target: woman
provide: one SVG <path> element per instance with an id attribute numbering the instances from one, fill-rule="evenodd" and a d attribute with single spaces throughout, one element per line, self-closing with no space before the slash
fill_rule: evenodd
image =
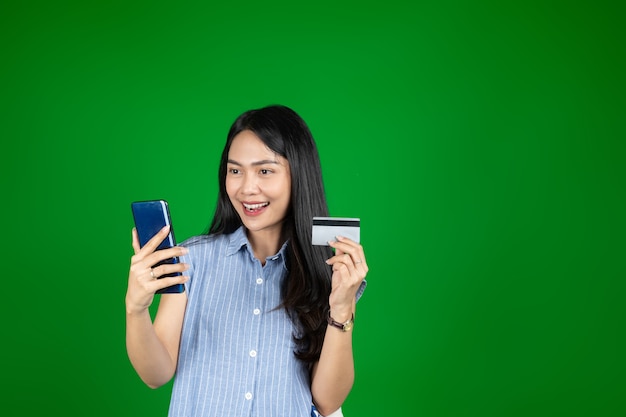
<path id="1" fill-rule="evenodd" d="M 230 128 L 219 166 L 219 193 L 216 211 L 207 234 L 191 238 L 175 248 L 154 251 L 169 231 L 165 228 L 141 249 L 133 228 L 133 248 L 126 299 L 127 321 L 127 351 L 132 364 L 144 382 L 155 389 L 175 376 L 169 416 L 310 416 L 315 408 L 322 416 L 338 411 L 353 386 L 352 325 L 356 303 L 365 288 L 368 269 L 362 245 L 341 236 L 327 246 L 311 246 L 312 217 L 328 215 L 320 163 L 315 143 L 307 125 L 294 111 L 284 106 L 270 106 L 242 113 Z M 149 307 L 157 290 L 178 283 L 185 283 L 186 291 L 180 294 L 162 294 L 154 321 L 150 318 Z M 160 261 L 175 256 L 181 257 L 181 263 L 151 267 Z M 181 276 L 156 279 L 171 272 L 185 272 Z"/>

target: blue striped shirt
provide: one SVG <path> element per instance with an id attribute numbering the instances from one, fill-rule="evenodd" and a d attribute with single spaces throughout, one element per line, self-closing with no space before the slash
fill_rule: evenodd
<path id="1" fill-rule="evenodd" d="M 169 417 L 219 417 L 307 417 L 311 415 L 310 376 L 306 365 L 294 356 L 295 344 L 293 340 L 294 326 L 283 308 L 279 308 L 281 281 L 286 278 L 285 244 L 276 255 L 267 258 L 264 267 L 254 256 L 244 231 L 242 227 L 230 235 L 192 237 L 181 244 L 190 250 L 181 260 L 190 266 L 186 273 L 190 278 L 186 284 L 187 302 L 177 368 L 169 411 Z"/>

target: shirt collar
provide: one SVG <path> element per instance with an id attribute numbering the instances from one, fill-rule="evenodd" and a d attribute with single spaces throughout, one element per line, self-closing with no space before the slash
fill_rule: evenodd
<path id="1" fill-rule="evenodd" d="M 255 259 L 250 245 L 246 235 L 244 226 L 241 226 L 230 235 L 230 240 L 226 251 L 226 255 L 229 256 L 233 255 L 241 250 L 245 247 L 248 252 L 253 260 Z M 286 256 L 286 249 L 289 241 L 286 241 L 278 252 L 277 254 L 267 257 L 267 260 L 271 260 L 273 261 L 280 258 L 282 262 L 286 269 L 286 264 L 285 260 Z"/>
<path id="2" fill-rule="evenodd" d="M 249 243 L 244 230 L 244 226 L 240 226 L 239 228 L 232 233 L 229 237 L 229 243 L 226 251 L 226 255 L 230 256 L 238 252 L 243 246 L 247 246 Z"/>

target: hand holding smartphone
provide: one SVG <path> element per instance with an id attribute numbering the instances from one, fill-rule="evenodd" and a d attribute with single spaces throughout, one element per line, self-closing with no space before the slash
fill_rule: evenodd
<path id="1" fill-rule="evenodd" d="M 140 247 L 142 247 L 164 227 L 170 225 L 170 230 L 167 236 L 159 245 L 155 250 L 160 250 L 170 248 L 176 246 L 169 208 L 167 201 L 163 200 L 148 200 L 146 201 L 134 201 L 131 205 L 135 226 L 139 240 Z M 171 293 L 180 293 L 184 292 L 184 284 L 177 284 L 157 291 L 156 294 Z M 153 268 L 166 263 L 173 264 L 179 263 L 179 258 L 175 257 L 166 259 L 154 265 Z M 162 275 L 159 278 L 179 276 L 180 272 Z"/>

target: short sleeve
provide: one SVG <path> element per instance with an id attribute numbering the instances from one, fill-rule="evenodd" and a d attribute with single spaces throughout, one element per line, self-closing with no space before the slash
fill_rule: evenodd
<path id="1" fill-rule="evenodd" d="M 367 285 L 367 281 L 364 279 L 361 283 L 356 293 L 356 301 L 358 302 L 365 290 Z"/>

